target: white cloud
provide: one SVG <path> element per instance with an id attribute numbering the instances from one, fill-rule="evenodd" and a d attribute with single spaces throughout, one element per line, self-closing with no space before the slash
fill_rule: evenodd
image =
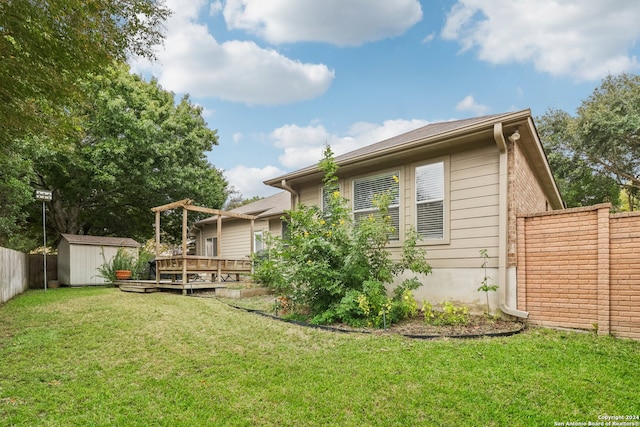
<path id="1" fill-rule="evenodd" d="M 216 15 L 223 10 L 223 6 L 221 1 L 213 1 L 210 6 L 209 13 L 211 16 L 215 16 Z"/>
<path id="2" fill-rule="evenodd" d="M 400 35 L 422 19 L 422 10 L 419 0 L 322 0 L 227 0 L 223 12 L 228 28 L 242 30 L 257 35 L 274 44 L 308 41 L 325 42 L 341 46 L 356 46 L 363 43 Z"/>
<path id="3" fill-rule="evenodd" d="M 467 111 L 472 113 L 475 115 L 483 115 L 487 113 L 490 109 L 488 106 L 477 103 L 472 95 L 468 95 L 456 105 L 456 111 L 466 112 Z"/>
<path id="4" fill-rule="evenodd" d="M 427 44 L 434 40 L 435 38 L 435 33 L 430 33 L 422 39 L 421 43 L 423 44 Z"/>
<path id="5" fill-rule="evenodd" d="M 418 119 L 408 120 L 386 120 L 381 124 L 362 122 L 354 123 L 344 135 L 332 134 L 316 121 L 307 126 L 285 125 L 274 130 L 269 137 L 275 147 L 283 151 L 279 158 L 282 166 L 288 170 L 297 169 L 315 164 L 321 159 L 325 144 L 329 144 L 333 152 L 337 156 L 351 151 L 401 134 L 429 124 L 427 121 Z M 223 172 L 230 184 L 246 198 L 274 194 L 277 190 L 264 185 L 263 181 L 285 174 L 285 170 L 275 166 L 267 166 L 263 168 L 257 168 L 240 165 Z"/>
<path id="6" fill-rule="evenodd" d="M 586 81 L 599 79 L 606 75 L 629 71 L 638 67 L 638 59 L 627 52 L 636 42 L 640 35 L 638 20 L 640 13 L 640 2 L 624 0 L 565 0 L 561 2 L 554 0 L 494 0 L 489 2 L 482 0 L 459 0 L 449 13 L 442 34 L 442 38 L 459 41 L 463 51 L 476 48 L 479 59 L 494 64 L 533 63 L 537 70 L 556 76 L 567 76 Z"/>
<path id="7" fill-rule="evenodd" d="M 269 136 L 276 148 L 280 148 L 284 152 L 278 157 L 281 163 L 285 168 L 294 169 L 315 164 L 321 159 L 325 144 L 329 144 L 335 155 L 340 155 L 370 144 L 375 143 L 426 125 L 427 121 L 415 119 L 413 120 L 388 120 L 381 124 L 358 122 L 352 125 L 346 135 L 342 136 L 329 133 L 322 125 L 312 124 L 308 126 L 286 125 L 274 130 Z"/>
<path id="8" fill-rule="evenodd" d="M 281 190 L 264 185 L 263 181 L 282 175 L 286 172 L 276 166 L 267 166 L 260 168 L 248 167 L 243 165 L 239 165 L 223 172 L 224 175 L 231 185 L 246 198 L 250 198 L 256 196 L 264 197 L 275 193 Z"/>
<path id="9" fill-rule="evenodd" d="M 243 134 L 239 132 L 237 132 L 233 134 L 232 137 L 234 143 L 239 143 L 243 136 Z"/>
<path id="10" fill-rule="evenodd" d="M 280 105 L 314 98 L 324 93 L 332 83 L 335 73 L 323 64 L 304 63 L 287 57 L 272 49 L 265 49 L 250 41 L 231 40 L 220 44 L 210 33 L 206 25 L 196 22 L 205 3 L 200 2 L 168 3 L 174 14 L 167 22 L 167 31 L 164 46 L 157 54 L 159 60 L 157 64 L 150 64 L 144 61 L 133 62 L 132 67 L 135 72 L 149 71 L 155 74 L 163 88 L 180 93 L 189 93 L 198 98 L 211 97 L 254 105 Z"/>

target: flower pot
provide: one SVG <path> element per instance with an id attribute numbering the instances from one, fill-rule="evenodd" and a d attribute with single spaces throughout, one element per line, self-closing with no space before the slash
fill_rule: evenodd
<path id="1" fill-rule="evenodd" d="M 115 272 L 117 281 L 118 280 L 127 280 L 131 279 L 132 275 L 132 272 L 129 270 L 116 270 Z"/>

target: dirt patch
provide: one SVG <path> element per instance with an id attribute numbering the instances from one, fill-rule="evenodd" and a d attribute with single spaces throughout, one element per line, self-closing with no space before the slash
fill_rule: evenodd
<path id="1" fill-rule="evenodd" d="M 516 333 L 522 330 L 523 326 L 522 323 L 499 319 L 493 319 L 483 316 L 470 316 L 469 324 L 463 325 L 431 325 L 426 323 L 422 317 L 417 317 L 400 322 L 389 327 L 387 331 L 374 330 L 378 333 L 396 333 L 408 336 L 425 337 L 467 337 L 505 335 Z"/>

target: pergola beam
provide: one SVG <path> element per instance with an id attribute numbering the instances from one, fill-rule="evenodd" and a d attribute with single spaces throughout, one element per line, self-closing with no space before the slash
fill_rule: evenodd
<path id="1" fill-rule="evenodd" d="M 182 252 L 181 256 L 183 259 L 182 268 L 183 266 L 182 277 L 183 293 L 186 292 L 184 288 L 187 282 L 187 265 L 186 261 L 187 251 L 187 229 L 188 225 L 187 220 L 188 212 L 191 211 L 217 215 L 216 222 L 217 220 L 217 257 L 221 256 L 221 250 L 222 218 L 226 217 L 250 220 L 250 253 L 253 254 L 254 250 L 253 236 L 254 232 L 254 222 L 259 217 L 244 214 L 196 206 L 192 205 L 192 199 L 185 199 L 174 202 L 153 208 L 150 210 L 155 213 L 155 234 L 156 258 L 160 257 L 160 242 L 161 212 L 182 208 Z M 158 267 L 156 270 L 156 283 L 160 282 L 160 271 Z M 218 278 L 221 273 L 220 266 L 218 263 Z"/>
<path id="2" fill-rule="evenodd" d="M 153 212 L 161 212 L 163 211 L 175 209 L 180 207 L 185 208 L 191 204 L 193 200 L 189 199 L 184 199 L 179 201 L 178 201 L 167 204 L 161 206 L 155 207 L 151 209 Z"/>
<path id="3" fill-rule="evenodd" d="M 152 212 L 160 212 L 182 208 L 186 210 L 205 213 L 209 214 L 242 219 L 252 220 L 258 218 L 255 216 L 233 212 L 197 206 L 192 204 L 192 199 L 184 199 L 179 201 L 152 208 Z"/>

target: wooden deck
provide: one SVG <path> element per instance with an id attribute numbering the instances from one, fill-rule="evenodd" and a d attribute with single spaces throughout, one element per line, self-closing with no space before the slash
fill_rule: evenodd
<path id="1" fill-rule="evenodd" d="M 188 296 L 192 291 L 213 290 L 216 296 L 228 298 L 241 298 L 259 295 L 265 295 L 269 293 L 269 289 L 262 287 L 238 287 L 238 282 L 189 282 L 186 288 L 186 294 L 183 284 L 167 281 L 161 281 L 159 284 L 152 280 L 122 280 L 113 282 L 122 292 L 147 293 L 158 292 L 164 290 L 174 290 L 181 291 Z"/>
<path id="2" fill-rule="evenodd" d="M 162 274 L 168 274 L 177 275 L 186 272 L 187 275 L 192 274 L 213 274 L 219 277 L 235 275 L 238 282 L 240 274 L 250 274 L 252 270 L 252 261 L 248 258 L 232 259 L 228 258 L 187 255 L 185 256 L 157 257 L 156 261 L 156 269 Z"/>
<path id="3" fill-rule="evenodd" d="M 158 287 L 164 289 L 180 289 L 185 295 L 188 290 L 199 289 L 214 289 L 224 282 L 233 281 L 240 282 L 241 275 L 249 275 L 252 271 L 252 263 L 249 258 L 235 259 L 216 257 L 210 257 L 190 255 L 179 256 L 161 257 L 156 258 L 156 267 L 159 277 L 168 276 L 172 277 L 170 283 L 159 282 Z"/>
<path id="4" fill-rule="evenodd" d="M 170 277 L 170 280 L 128 280 L 114 282 L 122 291 L 145 293 L 158 291 L 163 289 L 172 290 L 181 290 L 183 294 L 196 290 L 214 290 L 220 288 L 227 288 L 226 283 L 231 282 L 240 283 L 242 275 L 249 275 L 252 271 L 252 264 L 250 258 L 235 259 L 189 255 L 185 256 L 160 257 L 156 258 L 156 268 L 158 276 L 163 278 Z"/>

